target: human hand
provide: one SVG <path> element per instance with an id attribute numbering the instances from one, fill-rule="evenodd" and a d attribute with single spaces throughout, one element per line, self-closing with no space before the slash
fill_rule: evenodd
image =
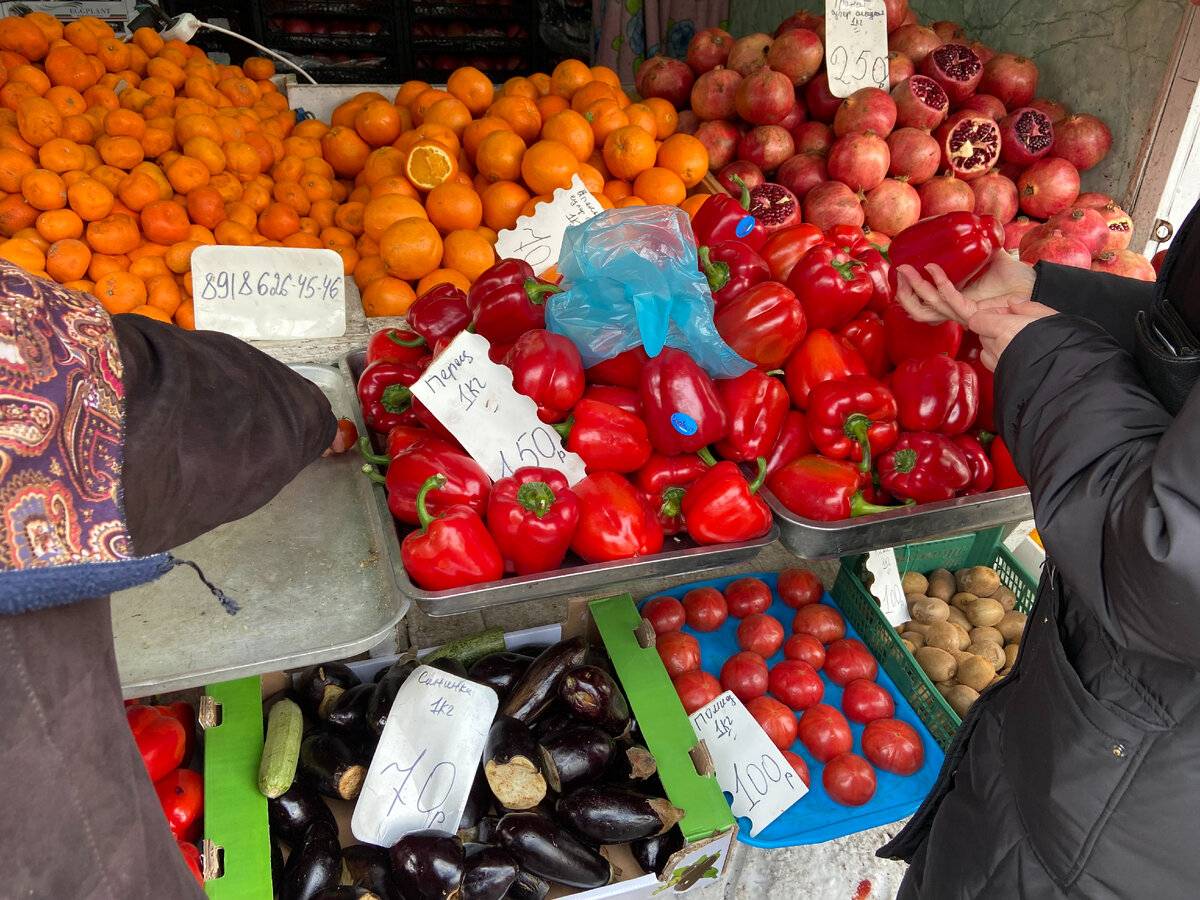
<path id="1" fill-rule="evenodd" d="M 993 254 L 987 266 L 979 277 L 963 289 L 963 295 L 983 305 L 988 305 L 988 301 L 1002 299 L 1006 302 L 1011 298 L 1026 300 L 1031 298 L 1036 277 L 1032 266 L 1022 262 L 1007 251 L 998 248 Z"/>
<path id="2" fill-rule="evenodd" d="M 896 299 L 914 320 L 928 324 L 939 324 L 946 321 L 954 321 L 963 326 L 978 309 L 977 303 L 961 294 L 953 285 L 939 266 L 931 263 L 924 267 L 930 279 L 925 278 L 912 265 L 901 265 L 896 268 L 897 282 Z"/>
<path id="3" fill-rule="evenodd" d="M 993 303 L 980 307 L 967 321 L 967 327 L 979 336 L 981 347 L 981 362 L 990 370 L 994 371 L 999 359 L 1015 336 L 1030 323 L 1055 314 L 1055 310 L 1040 304 L 1014 297 L 1001 304 Z"/>

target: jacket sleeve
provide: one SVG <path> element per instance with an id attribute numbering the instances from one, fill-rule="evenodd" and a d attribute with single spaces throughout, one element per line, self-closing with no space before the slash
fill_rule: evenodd
<path id="1" fill-rule="evenodd" d="M 1035 266 L 1036 279 L 1031 299 L 1062 313 L 1090 319 L 1111 335 L 1124 350 L 1133 353 L 1135 341 L 1135 318 L 1137 311 L 1150 308 L 1155 297 L 1155 284 L 1105 273 L 1039 261 Z"/>
<path id="2" fill-rule="evenodd" d="M 122 490 L 126 520 L 136 553 L 146 556 L 191 540 L 218 525 L 243 517 L 261 507 L 332 443 L 337 425 L 328 401 L 320 389 L 283 364 L 234 337 L 214 332 L 190 332 L 134 314 L 113 317 L 122 366 L 125 395 L 125 433 Z"/>

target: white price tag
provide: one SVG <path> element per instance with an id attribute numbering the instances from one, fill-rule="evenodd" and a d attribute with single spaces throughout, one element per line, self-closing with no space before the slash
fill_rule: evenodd
<path id="1" fill-rule="evenodd" d="M 585 464 L 580 456 L 563 448 L 558 432 L 538 419 L 535 402 L 513 389 L 511 371 L 506 367 L 492 362 L 488 356 L 489 342 L 479 335 L 464 330 L 431 362 L 420 379 L 410 387 L 412 392 L 455 437 L 493 480 L 508 476 L 520 467 L 537 466 L 561 471 L 572 485 L 585 476 Z"/>
<path id="2" fill-rule="evenodd" d="M 716 778 L 721 788 L 732 796 L 731 809 L 735 816 L 749 818 L 751 822 L 750 836 L 756 835 L 807 793 L 807 788 L 739 699 L 731 691 L 727 691 L 690 716 L 697 737 L 704 740 L 714 761 Z"/>
<path id="3" fill-rule="evenodd" d="M 514 228 L 499 233 L 496 245 L 498 259 L 517 258 L 524 260 L 539 274 L 558 262 L 563 235 L 568 226 L 579 224 L 599 214 L 604 209 L 588 190 L 579 177 L 574 175 L 570 188 L 555 190 L 550 201 L 538 204 L 531 216 L 519 218 Z"/>
<path id="4" fill-rule="evenodd" d="M 397 692 L 351 818 L 351 830 L 358 840 L 388 848 L 402 836 L 415 830 L 434 829 L 453 835 L 458 828 L 499 700 L 494 690 L 433 667 L 421 665 L 407 679 Z"/>
<path id="5" fill-rule="evenodd" d="M 191 258 L 196 328 L 219 331 L 245 339 L 276 340 L 339 337 L 346 332 L 346 298 L 342 259 L 334 251 L 325 249 L 204 245 L 196 248 Z"/>
<path id="6" fill-rule="evenodd" d="M 865 567 L 874 576 L 870 589 L 871 594 L 875 596 L 886 619 L 894 627 L 911 620 L 894 551 L 890 548 L 868 552 Z"/>
<path id="7" fill-rule="evenodd" d="M 845 98 L 862 87 L 876 87 L 887 90 L 889 82 L 885 0 L 832 0 L 826 3 L 826 65 L 831 93 L 835 96 Z"/>

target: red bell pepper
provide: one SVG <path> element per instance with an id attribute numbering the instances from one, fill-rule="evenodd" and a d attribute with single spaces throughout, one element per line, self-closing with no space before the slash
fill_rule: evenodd
<path id="1" fill-rule="evenodd" d="M 650 358 L 643 346 L 639 344 L 585 370 L 585 378 L 588 384 L 597 384 L 612 385 L 630 388 L 635 390 L 639 387 L 642 370 Z"/>
<path id="2" fill-rule="evenodd" d="M 747 245 L 741 241 L 734 240 L 721 242 L 711 246 L 701 245 L 698 249 L 699 268 L 705 275 L 717 310 L 747 289 L 771 278 L 770 270 L 765 261 Z"/>
<path id="3" fill-rule="evenodd" d="M 837 336 L 853 345 L 866 364 L 870 375 L 880 380 L 891 371 L 893 365 L 887 353 L 883 321 L 878 314 L 867 309 L 837 332 Z"/>
<path id="4" fill-rule="evenodd" d="M 752 369 L 742 375 L 731 379 L 720 379 L 715 382 L 729 415 L 730 424 L 727 435 L 712 445 L 715 452 L 723 458 L 736 462 L 748 462 L 767 456 L 777 440 L 790 406 L 787 390 L 782 381 L 757 369 Z"/>
<path id="5" fill-rule="evenodd" d="M 880 315 L 895 296 L 895 290 L 891 281 L 891 265 L 882 251 L 875 244 L 868 244 L 864 247 L 851 252 L 854 259 L 862 264 L 862 271 L 871 282 L 873 288 L 871 297 L 868 301 L 866 308 Z"/>
<path id="6" fill-rule="evenodd" d="M 729 460 L 717 461 L 684 492 L 681 509 L 688 534 L 698 543 L 704 545 L 747 541 L 762 537 L 770 530 L 773 520 L 771 509 L 758 493 L 766 478 L 766 458 L 758 457 L 757 472 L 753 480 L 748 482 L 738 466 Z"/>
<path id="7" fill-rule="evenodd" d="M 601 401 L 583 399 L 576 404 L 567 422 L 554 426 L 558 433 L 566 437 L 566 448 L 583 458 L 587 472 L 605 471 L 628 473 L 640 469 L 649 459 L 653 450 L 646 423 L 640 418 L 627 411 Z"/>
<path id="8" fill-rule="evenodd" d="M 202 868 L 202 859 L 198 848 L 193 844 L 181 841 L 177 841 L 180 851 L 183 856 L 188 867 L 199 884 L 203 887 L 204 879 Z"/>
<path id="9" fill-rule="evenodd" d="M 997 218 L 989 215 L 979 216 L 963 211 L 955 211 L 923 219 L 896 234 L 887 248 L 893 271 L 890 278 L 894 291 L 895 287 L 895 266 L 912 265 L 923 275 L 925 265 L 933 263 L 941 267 L 950 281 L 959 289 L 968 284 L 985 269 L 995 250 L 1003 246 L 1004 238 L 1002 226 Z"/>
<path id="10" fill-rule="evenodd" d="M 727 240 L 740 240 L 756 252 L 763 246 L 767 236 L 765 228 L 749 211 L 750 203 L 750 191 L 741 180 L 734 176 L 735 183 L 741 187 L 741 195 L 737 198 L 727 194 L 713 194 L 703 203 L 692 218 L 691 223 L 697 245 L 711 245 Z"/>
<path id="11" fill-rule="evenodd" d="M 797 262 L 788 277 L 787 284 L 801 303 L 809 328 L 823 328 L 833 331 L 841 328 L 858 315 L 871 298 L 874 289 L 861 264 L 846 251 L 827 242 L 813 247 Z"/>
<path id="12" fill-rule="evenodd" d="M 680 534 L 686 530 L 682 512 L 682 500 L 686 490 L 681 487 L 669 487 L 660 494 L 651 494 L 644 491 L 638 491 L 651 509 L 655 511 L 657 520 L 665 536 L 672 536 Z"/>
<path id="13" fill-rule="evenodd" d="M 818 450 L 827 457 L 857 461 L 861 472 L 870 472 L 873 458 L 893 446 L 899 435 L 896 398 L 885 384 L 867 376 L 852 376 L 845 379 L 818 384 L 810 391 L 807 418 L 809 433 Z"/>
<path id="14" fill-rule="evenodd" d="M 196 712 L 192 705 L 186 701 L 176 701 L 169 704 L 155 706 L 160 713 L 179 721 L 184 730 L 185 738 L 184 755 L 179 766 L 187 766 L 191 761 L 196 744 L 197 724 Z"/>
<path id="15" fill-rule="evenodd" d="M 621 474 L 601 471 L 589 474 L 574 485 L 573 489 L 580 502 L 580 518 L 571 542 L 571 549 L 586 562 L 603 562 L 649 555 L 661 552 L 664 536 L 655 512 L 640 491 Z"/>
<path id="16" fill-rule="evenodd" d="M 385 455 L 390 460 L 420 440 L 435 437 L 434 433 L 425 427 L 417 425 L 398 425 L 389 430 L 385 440 Z M 369 449 L 369 444 L 364 449 Z"/>
<path id="17" fill-rule="evenodd" d="M 989 456 L 994 466 L 995 476 L 992 489 L 999 490 L 1017 487 L 1027 487 L 1027 483 L 1016 469 L 1015 463 L 1006 444 L 1000 436 L 996 435 L 990 441 L 988 448 Z"/>
<path id="18" fill-rule="evenodd" d="M 656 513 L 665 535 L 676 535 L 685 529 L 681 508 L 682 499 L 686 489 L 708 470 L 709 464 L 699 454 L 689 453 L 668 457 L 654 452 L 651 458 L 634 476 L 635 483 Z"/>
<path id="19" fill-rule="evenodd" d="M 424 501 L 434 516 L 455 505 L 466 506 L 482 517 L 484 513 L 492 483 L 484 470 L 472 457 L 448 442 L 434 437 L 414 443 L 391 459 L 363 452 L 369 464 L 364 464 L 363 471 L 368 477 L 385 484 L 389 509 L 395 518 L 412 525 L 419 525 L 418 495 L 431 476 L 441 473 L 441 480 Z M 370 463 L 388 466 L 386 475 L 380 475 Z"/>
<path id="20" fill-rule="evenodd" d="M 154 706 L 135 704 L 125 707 L 126 718 L 139 752 L 152 781 L 158 781 L 179 766 L 183 759 L 186 747 L 186 736 L 183 727 L 177 719 L 163 714 Z"/>
<path id="21" fill-rule="evenodd" d="M 863 497 L 864 475 L 855 464 L 818 455 L 807 455 L 796 458 L 781 468 L 767 481 L 767 487 L 784 506 L 799 517 L 820 521 L 834 521 L 862 515 L 886 511 L 897 508 L 870 503 Z"/>
<path id="22" fill-rule="evenodd" d="M 560 566 L 567 552 L 579 518 L 579 503 L 563 474 L 555 470 L 537 467 L 521 467 L 510 476 L 495 481 L 489 497 L 486 516 L 486 524 L 503 558 L 505 571 L 521 575 L 529 575 L 552 570 Z"/>
<path id="23" fill-rule="evenodd" d="M 975 421 L 978 407 L 978 385 L 974 371 L 969 364 L 943 355 L 903 361 L 891 374 L 890 384 L 898 405 L 900 426 L 907 431 L 919 431 L 955 434 L 966 432 Z"/>
<path id="24" fill-rule="evenodd" d="M 787 411 L 779 436 L 767 455 L 767 472 L 769 478 L 785 465 L 798 457 L 816 452 L 816 448 L 807 430 L 806 417 L 804 413 L 794 408 Z"/>
<path id="25" fill-rule="evenodd" d="M 907 432 L 902 434 L 892 448 L 883 454 L 878 461 L 877 468 L 880 486 L 896 498 L 922 503 L 934 502 L 951 498 L 971 484 L 972 476 L 970 465 L 962 450 L 946 435 L 929 432 Z"/>
<path id="26" fill-rule="evenodd" d="M 782 365 L 804 338 L 808 326 L 804 308 L 790 288 L 775 281 L 766 281 L 749 288 L 727 303 L 714 314 L 714 322 L 718 332 L 728 345 L 745 359 L 764 370 L 775 369 Z"/>
<path id="27" fill-rule="evenodd" d="M 466 299 L 475 332 L 495 344 L 513 343 L 528 330 L 545 329 L 545 294 L 559 293 L 562 289 L 551 283 L 537 278 L 528 264 L 521 260 L 507 259 L 495 264 L 481 275 L 471 286 Z"/>
<path id="28" fill-rule="evenodd" d="M 392 327 L 383 329 L 372 334 L 367 343 L 364 360 L 364 367 L 380 359 L 387 359 L 399 362 L 416 363 L 429 354 L 429 348 L 425 339 L 418 333 L 408 328 L 400 327 Z"/>
<path id="29" fill-rule="evenodd" d="M 817 226 L 808 223 L 803 223 L 771 233 L 760 251 L 760 255 L 767 264 L 774 281 L 785 282 L 799 259 L 812 247 L 826 240 L 822 232 Z"/>
<path id="30" fill-rule="evenodd" d="M 994 372 L 984 365 L 981 358 L 982 349 L 978 336 L 974 332 L 966 331 L 957 357 L 963 361 L 968 363 L 975 373 L 978 384 L 978 410 L 975 420 L 975 425 L 989 432 L 996 432 L 996 426 L 994 420 Z"/>
<path id="31" fill-rule="evenodd" d="M 588 384 L 584 390 L 582 399 L 590 399 L 604 402 L 625 410 L 641 418 L 643 414 L 642 401 L 637 389 L 608 384 Z"/>
<path id="32" fill-rule="evenodd" d="M 869 375 L 866 364 L 858 352 L 850 343 L 839 338 L 826 329 L 816 329 L 809 332 L 784 366 L 785 383 L 793 404 L 802 410 L 807 410 L 809 393 L 814 385 L 827 381 L 840 380 L 853 375 Z"/>
<path id="33" fill-rule="evenodd" d="M 410 388 L 424 373 L 424 367 L 418 363 L 381 359 L 364 368 L 357 382 L 356 391 L 364 422 L 373 432 L 384 433 L 399 424 L 415 424 L 416 416 L 412 409 L 413 396 Z"/>
<path id="34" fill-rule="evenodd" d="M 155 782 L 155 789 L 173 835 L 180 841 L 191 843 L 201 838 L 201 829 L 203 809 L 203 778 L 199 772 L 184 768 L 178 768 Z"/>
<path id="35" fill-rule="evenodd" d="M 495 541 L 477 511 L 465 505 L 452 505 L 436 516 L 429 511 L 426 501 L 430 493 L 446 486 L 446 476 L 440 473 L 430 476 L 421 486 L 415 501 L 419 527 L 405 537 L 401 544 L 401 557 L 405 570 L 414 583 L 428 590 L 446 590 L 500 579 L 504 572 L 504 562 Z"/>
<path id="36" fill-rule="evenodd" d="M 416 299 L 404 316 L 412 330 L 424 338 L 429 350 L 436 349 L 437 343 L 451 339 L 470 325 L 471 317 L 467 305 L 467 294 L 451 283 L 441 283 L 431 288 Z"/>
<path id="37" fill-rule="evenodd" d="M 512 371 L 514 390 L 534 400 L 539 420 L 548 423 L 561 421 L 582 396 L 585 384 L 583 367 L 579 351 L 569 338 L 543 329 L 531 329 L 520 336 L 505 356 L 503 363 Z"/>
<path id="38" fill-rule="evenodd" d="M 987 492 L 992 486 L 995 479 L 995 468 L 978 438 L 970 434 L 955 434 L 950 438 L 966 456 L 971 472 L 971 482 L 961 493 L 965 495 L 971 495 Z"/>
<path id="39" fill-rule="evenodd" d="M 650 439 L 655 449 L 668 456 L 686 452 L 694 452 L 724 437 L 728 429 L 728 415 L 713 380 L 687 352 L 665 346 L 657 356 L 649 360 L 643 368 L 639 388 Z"/>
<path id="40" fill-rule="evenodd" d="M 957 356 L 963 337 L 964 327 L 953 320 L 935 324 L 920 322 L 912 318 L 898 301 L 889 302 L 882 315 L 887 353 L 894 366 L 908 359 L 916 359 L 943 354 L 952 357 Z"/>

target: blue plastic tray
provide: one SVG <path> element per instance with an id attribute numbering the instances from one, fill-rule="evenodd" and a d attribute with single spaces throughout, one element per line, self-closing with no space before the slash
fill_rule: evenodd
<path id="1" fill-rule="evenodd" d="M 750 846 L 770 848 L 820 843 L 899 820 L 913 813 L 933 786 L 944 757 L 943 751 L 891 679 L 880 667 L 876 680 L 892 695 L 896 707 L 895 716 L 913 726 L 921 736 L 924 747 L 925 762 L 921 770 L 909 777 L 876 770 L 877 790 L 871 801 L 859 807 L 848 807 L 834 802 L 824 791 L 821 781 L 822 768 L 797 739 L 790 749 L 806 760 L 811 780 L 808 793 L 758 835 L 751 837 L 749 819 L 740 818 L 737 839 Z M 718 631 L 702 633 L 685 626 L 683 630 L 696 637 L 701 647 L 703 669 L 719 678 L 720 668 L 727 658 L 740 651 L 735 630 L 740 620 L 731 616 Z M 721 589 L 738 578 L 755 577 L 762 579 L 771 587 L 775 599 L 768 612 L 780 620 L 787 635 L 796 611 L 784 604 L 776 592 L 776 573 L 751 573 L 681 585 L 655 596 L 672 596 L 680 599 L 692 588 L 709 586 Z M 840 709 L 842 690 L 821 673 L 826 688 L 822 701 Z M 854 742 L 853 751 L 862 755 L 861 744 L 862 725 L 850 722 Z M 781 650 L 766 661 L 771 665 L 785 658 Z M 846 637 L 862 638 L 848 622 Z M 825 593 L 821 602 L 837 608 L 829 594 Z"/>

